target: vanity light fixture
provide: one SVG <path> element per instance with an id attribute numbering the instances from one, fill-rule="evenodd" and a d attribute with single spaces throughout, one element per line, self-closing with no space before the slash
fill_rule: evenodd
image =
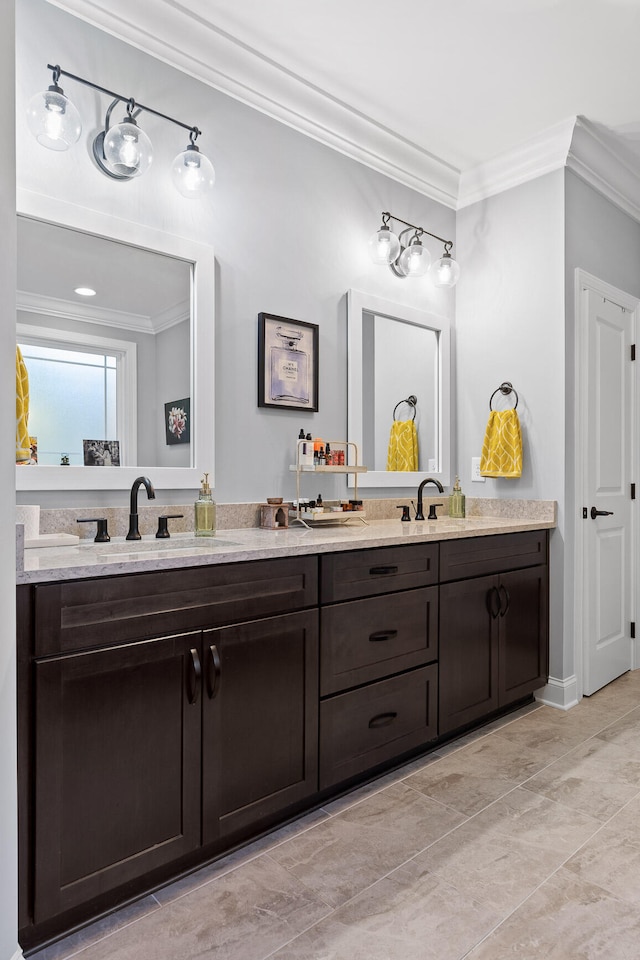
<path id="1" fill-rule="evenodd" d="M 93 157 L 99 169 L 110 178 L 119 181 L 127 181 L 144 173 L 152 163 L 153 153 L 150 139 L 138 124 L 137 118 L 142 111 L 157 116 L 189 131 L 189 144 L 174 160 L 171 169 L 172 180 L 180 193 L 187 198 L 200 198 L 209 193 L 215 183 L 215 172 L 212 164 L 194 143 L 201 132 L 197 126 L 192 126 L 85 79 L 62 70 L 58 65 L 47 64 L 47 68 L 53 72 L 53 83 L 47 90 L 34 96 L 29 103 L 27 113 L 29 128 L 40 144 L 52 150 L 66 150 L 80 138 L 81 123 L 78 111 L 58 85 L 59 77 L 64 76 L 114 98 L 106 111 L 104 128 L 93 141 Z M 125 115 L 119 123 L 111 124 L 111 115 L 117 104 L 125 104 Z"/>
<path id="2" fill-rule="evenodd" d="M 407 222 L 387 212 L 382 212 L 382 227 L 369 239 L 369 250 L 373 262 L 379 264 L 388 264 L 395 275 L 401 278 L 423 276 L 428 272 L 435 286 L 442 287 L 454 287 L 459 277 L 460 267 L 450 254 L 454 242 L 440 237 L 419 226 Z M 444 245 L 443 255 L 432 264 L 429 252 L 422 242 L 423 235 L 430 236 Z M 391 231 L 389 224 L 390 219 L 406 226 L 398 235 Z"/>

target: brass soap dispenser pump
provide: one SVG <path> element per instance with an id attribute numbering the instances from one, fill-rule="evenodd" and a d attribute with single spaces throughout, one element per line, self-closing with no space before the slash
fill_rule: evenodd
<path id="1" fill-rule="evenodd" d="M 462 492 L 460 485 L 459 477 L 456 475 L 455 483 L 449 498 L 449 509 L 448 513 L 450 518 L 465 518 L 465 496 Z"/>
<path id="2" fill-rule="evenodd" d="M 211 488 L 208 482 L 208 473 L 205 473 L 201 481 L 201 487 L 199 492 L 199 496 L 194 505 L 195 513 L 195 536 L 212 537 L 216 534 L 216 505 L 212 498 Z"/>

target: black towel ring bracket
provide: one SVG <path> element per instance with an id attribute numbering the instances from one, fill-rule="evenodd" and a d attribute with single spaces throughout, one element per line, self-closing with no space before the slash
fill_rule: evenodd
<path id="1" fill-rule="evenodd" d="M 515 395 L 515 403 L 512 409 L 516 409 L 518 405 L 518 394 L 511 382 L 505 381 L 491 394 L 489 405 L 490 411 L 493 410 L 492 406 L 492 402 L 497 393 L 501 393 L 506 396 L 512 393 Z"/>
<path id="2" fill-rule="evenodd" d="M 393 420 L 395 421 L 396 417 L 395 417 L 398 407 L 405 403 L 409 404 L 413 409 L 413 414 L 412 419 L 415 420 L 416 414 L 417 397 L 414 395 L 409 395 L 409 397 L 405 399 L 398 402 L 394 408 L 393 413 Z"/>

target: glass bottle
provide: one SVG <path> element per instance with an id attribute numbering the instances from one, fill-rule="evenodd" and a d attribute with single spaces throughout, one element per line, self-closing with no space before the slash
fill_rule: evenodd
<path id="1" fill-rule="evenodd" d="M 208 473 L 205 474 L 202 480 L 198 498 L 195 503 L 194 507 L 195 511 L 195 536 L 213 537 L 216 532 L 216 505 L 212 498 L 211 488 L 208 482 Z"/>
<path id="2" fill-rule="evenodd" d="M 465 518 L 465 496 L 461 490 L 459 478 L 456 476 L 455 484 L 449 497 L 449 517 L 454 518 Z"/>

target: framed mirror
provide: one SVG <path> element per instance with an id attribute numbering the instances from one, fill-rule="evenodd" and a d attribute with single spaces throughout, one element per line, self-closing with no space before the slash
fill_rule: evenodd
<path id="1" fill-rule="evenodd" d="M 17 490 L 128 489 L 139 474 L 148 474 L 157 489 L 197 488 L 203 471 L 213 475 L 214 372 L 214 255 L 211 246 L 25 191 L 18 191 L 18 241 L 17 341 L 31 368 L 29 433 L 37 435 L 38 463 L 15 465 Z M 74 293 L 76 286 L 96 289 L 98 294 L 87 297 Z M 96 440 L 105 459 L 90 467 L 96 452 L 91 442 Z M 63 432 L 61 420 L 77 420 L 72 431 Z M 166 425 L 169 414 L 173 432 Z"/>
<path id="2" fill-rule="evenodd" d="M 427 475 L 437 479 L 446 487 L 450 482 L 451 417 L 450 352 L 450 325 L 448 319 L 424 311 L 351 290 L 348 294 L 348 438 L 359 445 L 360 460 L 369 470 L 358 477 L 358 485 L 364 487 L 416 487 Z M 398 462 L 390 455 L 395 421 L 407 424 L 407 435 L 413 438 L 413 458 L 409 465 L 417 469 L 394 469 L 389 466 Z"/>

